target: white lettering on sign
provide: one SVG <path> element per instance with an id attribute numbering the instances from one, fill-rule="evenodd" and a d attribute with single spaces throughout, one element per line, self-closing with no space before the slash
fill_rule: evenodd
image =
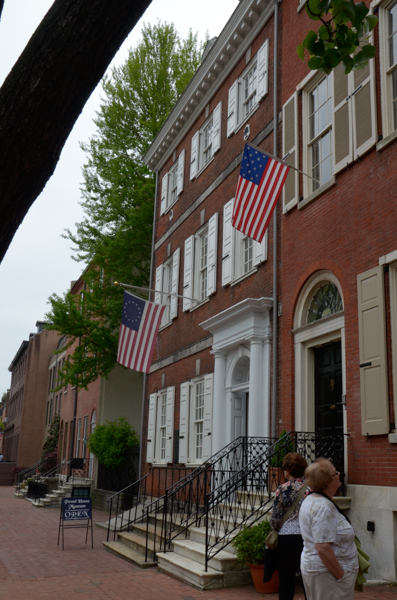
<path id="1" fill-rule="evenodd" d="M 72 511 L 65 511 L 65 517 L 68 518 L 89 518 L 89 514 L 88 511 L 83 510 L 83 511 L 74 510 Z"/>

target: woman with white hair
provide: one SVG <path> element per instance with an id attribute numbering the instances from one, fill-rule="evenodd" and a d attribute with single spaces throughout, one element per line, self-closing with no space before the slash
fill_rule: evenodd
<path id="1" fill-rule="evenodd" d="M 354 587 L 358 569 L 357 549 L 354 542 L 355 534 L 350 522 L 334 503 L 332 499 L 340 486 L 339 474 L 332 462 L 324 458 L 319 458 L 305 470 L 305 480 L 312 491 L 302 504 L 299 515 L 300 528 L 304 543 L 304 547 L 301 557 L 301 572 L 308 600 L 354 600 Z"/>

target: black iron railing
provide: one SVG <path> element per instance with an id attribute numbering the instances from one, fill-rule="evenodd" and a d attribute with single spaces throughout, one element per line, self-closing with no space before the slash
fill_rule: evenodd
<path id="1" fill-rule="evenodd" d="M 21 477 L 18 481 L 18 483 L 29 480 L 29 481 L 38 482 L 43 481 L 49 478 L 57 478 L 61 481 L 69 482 L 73 482 L 84 479 L 91 478 L 93 459 L 89 458 L 73 458 L 71 459 L 62 461 L 47 471 L 43 473 L 38 470 L 37 466 L 40 466 L 40 462 L 33 465 L 24 471 L 20 473 Z"/>
<path id="2" fill-rule="evenodd" d="M 189 528 L 193 525 L 206 527 L 206 570 L 210 559 L 228 545 L 236 532 L 243 526 L 249 526 L 262 517 L 271 509 L 275 490 L 284 481 L 281 467 L 282 459 L 287 452 L 296 451 L 306 458 L 309 463 L 319 456 L 331 457 L 341 474 L 342 487 L 344 484 L 344 435 L 321 435 L 312 433 L 290 432 L 280 439 L 244 437 L 239 437 L 197 468 L 152 467 L 144 477 L 109 498 L 109 518 L 107 540 L 113 532 L 113 541 L 118 530 L 128 530 L 133 523 L 143 523 L 146 528 L 146 540 L 145 561 L 156 561 L 156 552 L 162 549 L 166 552 L 171 550 L 173 540 L 183 534 L 187 537 Z M 133 496 L 134 500 L 128 508 L 127 495 Z"/>
<path id="3" fill-rule="evenodd" d="M 266 448 L 262 456 L 259 456 L 246 465 L 237 473 L 206 494 L 204 505 L 206 550 L 205 569 L 207 570 L 209 561 L 220 551 L 229 544 L 234 534 L 244 526 L 251 525 L 264 516 L 271 510 L 275 490 L 284 481 L 281 466 L 283 456 L 288 452 L 295 451 L 305 457 L 309 464 L 317 457 L 322 456 L 332 459 L 341 474 L 342 487 L 344 484 L 344 474 L 343 457 L 344 435 L 326 435 L 298 432 L 290 432 Z"/>
<path id="4" fill-rule="evenodd" d="M 18 473 L 17 474 L 16 478 L 16 482 L 18 485 L 23 482 L 22 481 L 27 479 L 38 474 L 38 470 L 42 462 L 41 460 L 40 460 L 35 463 L 24 469 Z"/>
<path id="5" fill-rule="evenodd" d="M 107 501 L 109 505 L 109 516 L 107 536 L 108 542 L 112 534 L 115 541 L 117 532 L 123 530 L 129 530 L 129 526 L 133 523 L 138 522 L 144 522 L 149 514 L 157 512 L 163 505 L 164 494 L 167 488 L 184 479 L 192 470 L 191 468 L 165 467 L 151 467 L 146 475 L 109 497 Z M 157 526 L 155 522 L 155 530 L 157 533 Z"/>

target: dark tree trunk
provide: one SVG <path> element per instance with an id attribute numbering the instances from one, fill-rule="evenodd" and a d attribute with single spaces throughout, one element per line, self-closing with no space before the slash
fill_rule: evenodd
<path id="1" fill-rule="evenodd" d="M 53 4 L 0 89 L 0 262 L 3 257 L 16 231 L 31 205 L 41 192 L 54 171 L 62 149 L 73 127 L 87 100 L 95 88 L 118 49 L 149 4 L 151 0 L 56 0 Z M 0 16 L 4 1 L 0 0 Z"/>

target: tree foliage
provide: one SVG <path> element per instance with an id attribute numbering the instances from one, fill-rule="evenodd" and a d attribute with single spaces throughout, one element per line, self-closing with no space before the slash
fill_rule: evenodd
<path id="1" fill-rule="evenodd" d="M 352 0 L 308 0 L 306 4 L 306 11 L 311 20 L 322 22 L 317 32 L 310 30 L 302 44 L 298 46 L 297 51 L 299 57 L 304 60 L 305 48 L 309 54 L 308 65 L 310 69 L 321 71 L 328 74 L 342 62 L 345 68 L 346 74 L 355 69 L 363 69 L 368 65 L 368 61 L 375 56 L 376 48 L 370 41 L 370 35 L 378 21 L 376 16 L 368 14 L 369 10 L 363 1 L 356 3 Z"/>
<path id="2" fill-rule="evenodd" d="M 59 436 L 60 422 L 60 415 L 56 414 L 53 418 L 48 433 L 47 437 L 45 441 L 40 459 L 40 466 L 39 468 L 40 472 L 46 472 L 57 464 L 57 452 Z"/>
<path id="3" fill-rule="evenodd" d="M 124 462 L 128 448 L 139 445 L 139 437 L 133 428 L 128 422 L 125 417 L 120 417 L 116 420 L 112 421 L 107 420 L 104 424 L 96 426 L 95 430 L 91 434 L 88 443 L 89 449 L 98 459 L 99 463 L 104 465 L 108 468 L 115 468 L 119 466 Z"/>
<path id="4" fill-rule="evenodd" d="M 68 345 L 81 340 L 71 359 L 65 366 L 63 380 L 84 388 L 99 375 L 106 377 L 116 362 L 118 334 L 123 298 L 122 291 L 111 284 L 116 281 L 144 287 L 149 283 L 155 180 L 154 176 L 142 162 L 142 158 L 175 103 L 199 65 L 203 47 L 191 30 L 185 40 L 181 39 L 173 24 L 159 23 L 155 25 L 144 25 L 141 39 L 135 48 L 130 50 L 127 62 L 113 69 L 111 75 L 105 77 L 102 84 L 104 96 L 95 121 L 97 133 L 82 147 L 88 156 L 83 172 L 82 204 L 85 216 L 77 226 L 76 232 L 67 231 L 65 237 L 74 243 L 75 259 L 90 264 L 83 276 L 86 283 L 83 302 L 67 292 L 62 298 L 54 294 L 50 299 L 51 309 L 47 317 L 51 323 L 50 328 L 68 336 Z"/>

